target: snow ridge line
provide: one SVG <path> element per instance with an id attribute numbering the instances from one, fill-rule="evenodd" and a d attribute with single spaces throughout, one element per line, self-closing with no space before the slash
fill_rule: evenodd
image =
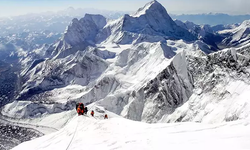
<path id="1" fill-rule="evenodd" d="M 74 138 L 78 127 L 79 122 L 79 118 L 78 116 L 77 123 L 77 124 L 73 135 L 70 141 L 70 142 L 67 147 L 66 150 L 68 150 L 68 149 L 70 146 Z"/>

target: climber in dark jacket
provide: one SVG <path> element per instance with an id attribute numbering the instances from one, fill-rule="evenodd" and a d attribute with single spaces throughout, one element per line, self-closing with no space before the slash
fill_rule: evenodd
<path id="1" fill-rule="evenodd" d="M 88 110 L 88 108 L 86 106 L 84 109 L 84 114 L 87 114 Z"/>

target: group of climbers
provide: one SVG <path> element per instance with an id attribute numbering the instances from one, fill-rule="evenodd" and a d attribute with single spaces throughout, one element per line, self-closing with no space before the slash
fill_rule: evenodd
<path id="1" fill-rule="evenodd" d="M 86 106 L 85 108 L 83 103 L 77 103 L 76 106 L 76 108 L 78 115 L 83 115 L 84 113 L 86 114 L 87 112 L 85 113 L 85 111 L 87 108 Z"/>
<path id="2" fill-rule="evenodd" d="M 78 115 L 82 115 L 87 114 L 88 110 L 88 108 L 83 105 L 85 104 L 81 103 L 77 103 L 76 106 L 76 108 Z M 91 114 L 92 117 L 94 117 L 94 111 L 92 110 L 90 114 Z M 106 113 L 104 116 L 104 119 L 108 119 L 108 117 Z"/>

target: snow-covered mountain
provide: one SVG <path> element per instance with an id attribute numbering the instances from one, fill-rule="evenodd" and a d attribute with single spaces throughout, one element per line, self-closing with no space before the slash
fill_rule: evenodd
<path id="1" fill-rule="evenodd" d="M 133 15 L 126 15 L 117 20 L 111 21 L 107 23 L 107 20 L 103 16 L 99 15 L 90 15 L 88 14 L 83 18 L 79 20 L 77 19 L 73 19 L 71 24 L 67 28 L 66 32 L 60 42 L 55 46 L 56 50 L 52 52 L 52 55 L 58 57 L 63 57 L 73 53 L 80 49 L 84 49 L 91 44 L 92 46 L 96 43 L 110 43 L 125 44 L 138 43 L 146 41 L 151 42 L 157 42 L 166 39 L 183 39 L 189 41 L 197 39 L 186 30 L 176 25 L 174 21 L 170 18 L 165 9 L 161 4 L 156 1 L 152 1 L 141 8 Z"/>
<path id="2" fill-rule="evenodd" d="M 250 19 L 250 15 L 249 14 L 241 15 L 232 15 L 220 13 L 205 13 L 201 14 L 180 14 L 182 15 L 170 14 L 170 15 L 172 18 L 177 19 L 183 21 L 190 21 L 200 25 L 208 24 L 212 26 L 215 26 L 221 24 L 226 26 L 232 24 L 240 23 L 244 21 L 244 20 L 248 20 Z"/>
<path id="3" fill-rule="evenodd" d="M 106 18 L 101 15 L 94 15 L 86 14 L 85 17 L 79 20 L 75 18 L 72 21 L 72 22 L 67 28 L 63 36 L 59 42 L 54 45 L 55 49 L 51 49 L 53 50 L 49 55 L 55 56 L 57 58 L 65 57 L 71 54 L 75 53 L 79 50 L 84 50 L 87 46 L 94 45 L 96 36 L 97 36 L 98 32 L 105 26 L 107 22 Z"/>
<path id="4" fill-rule="evenodd" d="M 222 26 L 224 27 L 212 27 L 209 25 L 197 25 L 192 22 L 189 21 L 183 22 L 179 20 L 175 20 L 175 23 L 179 26 L 187 30 L 200 40 L 201 40 L 207 44 L 211 47 L 210 49 L 214 51 L 216 51 L 220 48 L 218 48 L 218 44 L 220 44 L 224 38 L 224 37 L 217 33 L 218 30 L 223 30 L 230 27 Z M 211 52 L 210 50 L 209 52 Z"/>
<path id="5" fill-rule="evenodd" d="M 243 23 L 239 26 L 233 29 L 226 30 L 220 31 L 218 32 L 221 34 L 227 37 L 222 41 L 223 43 L 224 44 L 232 46 L 241 46 L 249 43 L 250 39 L 250 20 L 245 20 L 247 21 L 241 22 Z"/>
<path id="6" fill-rule="evenodd" d="M 18 95 L 14 102 L 9 103 L 2 108 L 0 116 L 12 118 L 17 118 L 22 121 L 32 123 L 33 127 L 45 120 L 45 126 L 61 128 L 70 121 L 75 112 L 75 102 L 82 102 L 98 113 L 109 113 L 114 117 L 123 117 L 128 119 L 150 123 L 198 122 L 205 123 L 219 123 L 249 118 L 248 87 L 249 67 L 249 44 L 244 44 L 234 47 L 226 42 L 220 43 L 224 38 L 234 37 L 234 34 L 223 34 L 218 31 L 220 27 L 214 28 L 207 25 L 196 25 L 191 22 L 172 21 L 165 8 L 158 1 L 151 1 L 132 15 L 125 15 L 115 20 L 109 20 L 101 15 L 86 14 L 82 19 L 75 18 L 68 26 L 62 36 L 54 44 L 45 44 L 27 52 L 20 49 L 18 54 L 24 53 L 18 63 L 21 67 L 20 72 L 20 80 L 18 86 Z M 228 33 L 239 31 L 234 33 L 247 33 L 242 30 L 248 24 L 244 22 L 241 26 L 229 27 Z M 47 121 L 57 115 L 62 117 L 65 113 L 70 114 L 68 119 L 52 123 Z M 85 120 L 92 124 L 99 124 L 100 120 L 96 122 Z M 219 47 L 231 47 L 220 51 Z M 244 40 L 248 34 L 241 34 Z"/>
<path id="7" fill-rule="evenodd" d="M 133 15 L 126 15 L 121 18 L 110 23 L 105 26 L 103 30 L 98 36 L 97 42 L 102 42 L 104 38 L 106 42 L 113 42 L 121 44 L 127 44 L 143 42 L 143 41 L 154 42 L 167 39 L 182 39 L 188 41 L 192 41 L 196 39 L 195 37 L 186 30 L 178 26 L 171 18 L 168 14 L 166 10 L 160 3 L 156 1 L 152 1 L 141 8 Z"/>
<path id="8" fill-rule="evenodd" d="M 38 101 L 49 103 L 56 108 L 59 102 L 68 107 L 60 106 L 63 109 L 68 110 L 75 101 L 81 101 L 87 104 L 95 102 L 109 110 L 124 117 L 134 120 L 149 122 L 157 122 L 171 115 L 178 108 L 191 99 L 196 89 L 197 82 L 206 82 L 198 80 L 204 75 L 196 77 L 194 73 L 199 72 L 202 67 L 206 69 L 209 66 L 202 66 L 192 69 L 197 64 L 200 57 L 208 57 L 202 62 L 208 64 L 218 59 L 210 56 L 212 51 L 208 51 L 212 48 L 205 39 L 214 34 L 210 26 L 198 26 L 190 22 L 183 23 L 179 21 L 174 22 L 169 16 L 164 7 L 158 1 L 152 1 L 141 8 L 133 15 L 126 15 L 114 21 L 108 21 L 104 16 L 86 14 L 85 17 L 79 20 L 75 18 L 67 28 L 64 34 L 57 43 L 48 46 L 45 53 L 37 53 L 39 57 L 32 61 L 32 57 L 28 59 L 23 59 L 24 64 L 22 70 L 22 86 L 21 91 L 18 97 L 19 101 L 23 100 Z M 8 114 L 21 117 L 34 116 L 24 107 L 14 114 Z M 54 113 L 41 103 L 42 111 L 35 111 L 38 113 Z M 68 93 L 68 97 L 59 97 L 62 92 Z M 215 68 L 210 68 L 209 74 L 213 74 Z M 226 62 L 231 61 L 229 57 L 223 58 Z M 3 109 L 3 112 L 7 115 L 9 109 Z M 29 103 L 30 107 L 36 110 L 36 107 L 32 107 L 33 102 Z M 191 58 L 198 61 L 190 63 Z M 222 69 L 232 69 L 232 68 L 226 66 Z M 14 102 L 12 107 L 17 107 L 16 102 Z M 192 58 L 191 56 L 196 56 L 199 58 Z M 199 38 L 201 40 L 191 41 Z M 72 95 L 69 91 L 74 91 Z"/>
<path id="9" fill-rule="evenodd" d="M 96 9 L 84 8 L 74 8 L 70 7 L 70 8 L 56 12 L 48 12 L 29 14 L 19 16 L 5 17 L 0 18 L 0 37 L 2 37 L 14 34 L 22 34 L 23 32 L 27 33 L 28 32 L 37 32 L 50 31 L 54 33 L 61 33 L 65 30 L 66 26 L 70 23 L 73 18 L 82 18 L 86 13 L 93 14 L 101 14 L 107 18 L 112 19 L 116 19 L 128 12 L 116 11 L 100 10 Z"/>

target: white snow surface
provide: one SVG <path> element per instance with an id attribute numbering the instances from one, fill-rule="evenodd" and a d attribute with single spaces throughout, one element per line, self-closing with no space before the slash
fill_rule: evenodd
<path id="1" fill-rule="evenodd" d="M 156 124 L 148 124 L 115 117 L 111 115 L 109 119 L 104 120 L 98 116 L 94 118 L 87 116 L 75 116 L 65 127 L 58 131 L 33 140 L 32 141 L 24 142 L 11 150 L 53 150 L 57 149 L 76 150 L 92 149 L 97 150 L 101 149 L 105 150 L 124 149 L 129 150 L 133 149 L 140 150 L 160 150 L 167 149 L 184 150 L 182 149 L 199 150 L 201 149 L 206 150 L 219 150 L 223 149 L 230 150 L 243 150 L 250 149 L 250 121 L 248 120 L 219 124 L 207 125 L 209 124 L 189 123 L 165 124 L 166 123 Z"/>

